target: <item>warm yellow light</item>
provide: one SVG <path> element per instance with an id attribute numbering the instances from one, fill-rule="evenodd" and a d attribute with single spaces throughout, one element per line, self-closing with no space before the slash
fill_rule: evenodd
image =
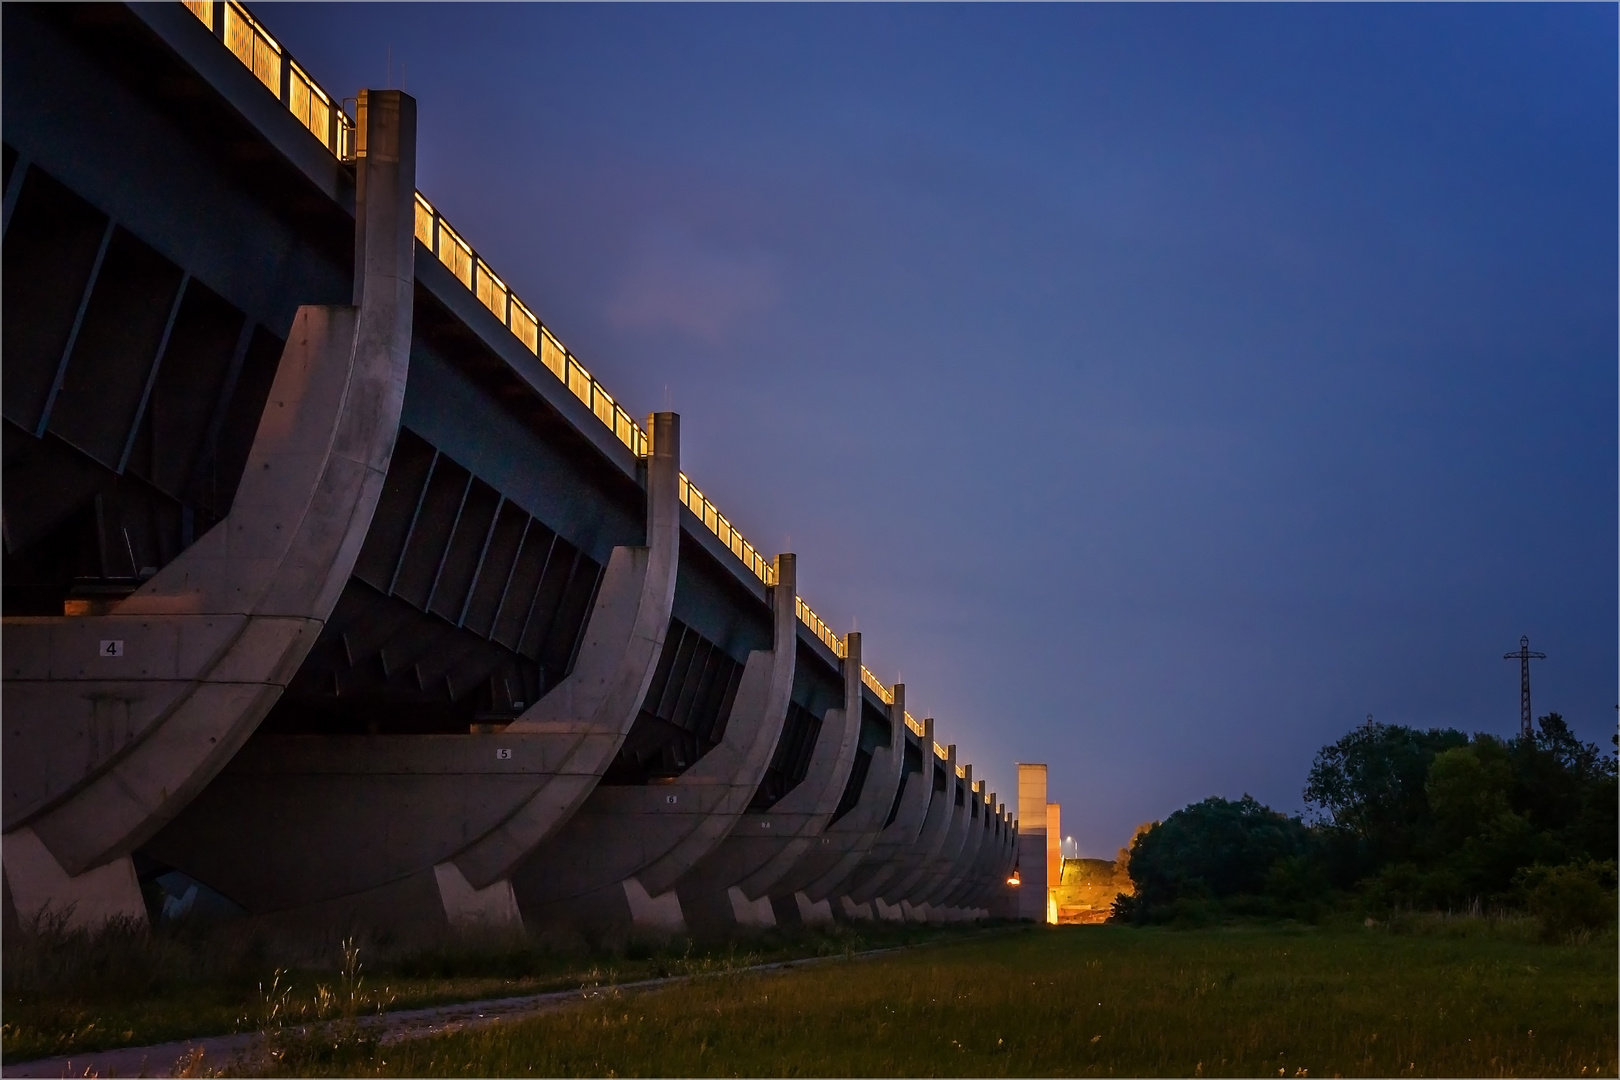
<path id="1" fill-rule="evenodd" d="M 1017 887 L 1021 885 L 1021 880 L 1019 872 L 1015 870 L 1013 874 L 1007 879 L 1007 884 L 1010 886 Z"/>

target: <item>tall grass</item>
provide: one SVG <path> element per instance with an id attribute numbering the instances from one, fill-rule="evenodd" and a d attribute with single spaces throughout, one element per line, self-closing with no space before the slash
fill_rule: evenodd
<path id="1" fill-rule="evenodd" d="M 135 921 L 111 923 L 93 931 L 69 930 L 61 919 L 43 919 L 5 936 L 0 978 L 5 1000 L 0 1043 L 5 1063 L 238 1031 L 263 1031 L 282 1041 L 289 1028 L 342 1015 L 526 994 L 674 975 L 723 972 L 763 961 L 849 952 L 961 935 L 961 931 L 914 926 L 839 927 L 830 932 L 790 929 L 701 945 L 683 938 L 627 939 L 604 943 L 545 941 L 522 934 L 440 935 L 410 939 L 387 935 L 363 937 L 280 930 L 246 920 L 233 922 L 178 921 L 150 930 Z"/>
<path id="2" fill-rule="evenodd" d="M 1421 928 L 1153 930 L 1107 926 L 1048 928 L 787 973 L 719 976 L 645 994 L 606 994 L 562 1011 L 491 1029 L 283 1061 L 276 1071 L 296 1075 L 566 1076 L 873 1075 L 1405 1076 L 1616 1075 L 1616 939 L 1612 930 L 1584 943 L 1536 944 L 1511 925 L 1453 921 Z"/>

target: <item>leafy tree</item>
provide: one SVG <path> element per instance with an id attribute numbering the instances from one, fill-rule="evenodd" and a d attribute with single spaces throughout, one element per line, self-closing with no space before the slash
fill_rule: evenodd
<path id="1" fill-rule="evenodd" d="M 1510 802 L 1514 780 L 1512 766 L 1507 750 L 1502 744 L 1488 736 L 1478 736 L 1471 745 L 1455 747 L 1437 753 L 1430 764 L 1424 786 L 1426 800 L 1432 819 L 1432 840 L 1448 850 L 1493 828 L 1504 815 L 1512 814 Z"/>
<path id="2" fill-rule="evenodd" d="M 1415 856 L 1430 816 L 1426 784 L 1431 763 L 1439 752 L 1468 745 L 1468 736 L 1453 729 L 1418 730 L 1399 726 L 1368 722 L 1318 752 L 1308 776 L 1303 799 L 1316 822 L 1327 828 L 1328 871 L 1337 884 L 1346 885 L 1386 864 Z"/>
<path id="3" fill-rule="evenodd" d="M 1608 895 L 1608 919 L 1613 917 L 1613 881 L 1620 836 L 1620 796 L 1615 755 L 1579 741 L 1557 712 L 1541 717 L 1535 733 L 1506 740 L 1449 729 L 1422 730 L 1369 722 L 1320 750 L 1312 765 L 1304 793 L 1311 825 L 1266 808 L 1248 796 L 1236 802 L 1214 798 L 1184 808 L 1136 835 L 1119 862 L 1127 866 L 1137 894 L 1116 901 L 1115 918 L 1141 922 L 1229 914 L 1308 914 L 1326 904 L 1333 888 L 1356 889 L 1371 906 L 1464 907 L 1476 902 L 1528 905 L 1554 934 L 1589 924 Z"/>
<path id="4" fill-rule="evenodd" d="M 1540 718 L 1537 731 L 1531 739 L 1517 738 L 1509 745 L 1514 778 L 1512 794 L 1513 808 L 1528 818 L 1536 829 L 1548 832 L 1561 850 L 1559 860 L 1581 858 L 1602 861 L 1616 859 L 1617 834 L 1616 759 L 1593 744 L 1581 744 L 1559 713 L 1551 713 Z"/>
<path id="5" fill-rule="evenodd" d="M 1310 832 L 1300 820 L 1279 814 L 1245 794 L 1238 802 L 1214 797 L 1180 810 L 1135 838 L 1130 854 L 1129 869 L 1136 893 L 1130 912 L 1137 921 L 1152 918 L 1156 910 L 1179 900 L 1222 900 L 1242 895 L 1263 895 L 1275 868 L 1284 860 L 1305 856 L 1310 846 Z"/>

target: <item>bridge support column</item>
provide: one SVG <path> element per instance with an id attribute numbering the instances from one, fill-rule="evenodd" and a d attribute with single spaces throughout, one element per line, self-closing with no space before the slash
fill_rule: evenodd
<path id="1" fill-rule="evenodd" d="M 398 428 L 408 366 L 413 299 L 415 102 L 399 91 L 372 91 L 361 99 L 365 155 L 358 164 L 354 306 L 300 307 L 282 357 L 229 515 L 105 615 L 4 619 L 4 856 L 7 882 L 24 920 L 50 907 L 73 906 L 81 922 L 95 911 L 126 913 L 135 905 L 127 894 L 128 856 L 185 807 L 236 753 L 274 703 L 312 645 L 347 580 L 378 501 Z"/>
<path id="2" fill-rule="evenodd" d="M 751 899 L 739 888 L 734 886 L 726 889 L 726 898 L 729 905 L 729 912 L 735 925 L 742 928 L 765 929 L 777 925 L 773 908 L 769 896 Z"/>
<path id="3" fill-rule="evenodd" d="M 768 810 L 744 812 L 728 836 L 679 880 L 676 886 L 690 927 L 697 933 L 713 934 L 739 928 L 772 924 L 763 920 L 772 909 L 770 891 L 814 843 L 836 809 L 856 753 L 860 727 L 860 709 L 848 707 L 826 711 L 804 780 Z M 846 638 L 846 648 L 854 657 L 843 660 L 844 701 L 859 705 L 859 636 L 853 633 Z"/>
<path id="4" fill-rule="evenodd" d="M 839 911 L 843 918 L 850 921 L 872 921 L 875 917 L 870 903 L 856 903 L 847 895 L 839 896 Z"/>
<path id="5" fill-rule="evenodd" d="M 776 584 L 773 588 L 773 648 L 749 653 L 726 722 L 722 742 L 671 782 L 654 785 L 598 785 L 568 822 L 535 849 L 512 876 L 526 924 L 533 928 L 559 922 L 602 931 L 620 922 L 659 930 L 684 921 L 674 885 L 682 875 L 729 835 L 747 807 L 768 765 L 787 713 L 796 668 L 796 566 L 793 554 L 783 553 L 776 560 Z M 618 904 L 616 894 L 657 897 L 659 915 L 642 903 Z"/>
<path id="6" fill-rule="evenodd" d="M 672 606 L 678 554 L 678 416 L 661 413 L 653 419 L 654 445 L 647 467 L 648 545 L 614 547 L 571 673 L 504 730 L 461 734 L 278 735 L 255 738 L 193 805 L 148 845 L 148 853 L 260 913 L 276 912 L 293 921 L 468 929 L 519 926 L 521 909 L 509 869 L 572 813 L 612 760 L 637 713 L 658 659 Z M 627 897 L 618 889 L 611 900 L 624 909 Z"/>
<path id="7" fill-rule="evenodd" d="M 672 611 L 679 559 L 679 416 L 661 412 L 648 419 L 652 445 L 647 462 L 647 546 L 614 548 L 572 673 L 507 728 L 508 734 L 546 736 L 562 760 L 547 782 L 504 820 L 450 857 L 473 884 L 485 886 L 509 877 L 533 851 L 575 813 L 596 786 L 632 726 L 654 674 Z"/>
<path id="8" fill-rule="evenodd" d="M 67 929 L 88 928 L 116 919 L 146 920 L 146 912 L 131 858 L 124 856 L 75 876 L 69 876 L 30 828 L 24 827 L 4 835 L 5 884 L 10 889 L 16 910 L 37 917 L 48 913 L 62 917 Z"/>
<path id="9" fill-rule="evenodd" d="M 443 863 L 433 867 L 440 900 L 448 923 L 460 929 L 515 931 L 521 929 L 519 910 L 510 883 L 503 880 L 481 889 L 473 887 L 453 864 Z"/>
<path id="10" fill-rule="evenodd" d="M 1018 833 L 1017 854 L 1021 883 L 1018 888 L 1017 918 L 1045 923 L 1048 914 L 1047 847 L 1047 766 L 1043 763 L 1018 763 L 1018 803 L 1020 828 Z"/>

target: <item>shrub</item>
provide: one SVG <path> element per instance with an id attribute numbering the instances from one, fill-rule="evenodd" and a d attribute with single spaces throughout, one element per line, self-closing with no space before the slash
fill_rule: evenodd
<path id="1" fill-rule="evenodd" d="M 1166 911 L 1177 901 L 1187 901 L 1175 910 L 1188 918 L 1202 918 L 1209 908 L 1199 906 L 1195 915 L 1190 902 L 1206 900 L 1223 901 L 1237 896 L 1265 894 L 1268 883 L 1286 882 L 1296 892 L 1307 883 L 1317 884 L 1298 861 L 1277 868 L 1287 860 L 1298 860 L 1310 851 L 1310 833 L 1300 821 L 1276 812 L 1246 795 L 1238 802 L 1215 797 L 1182 809 L 1137 838 L 1131 851 L 1130 874 L 1136 887 L 1137 901 L 1129 910 L 1134 922 L 1157 919 L 1156 908 Z"/>
<path id="2" fill-rule="evenodd" d="M 1517 874 L 1518 883 L 1524 892 L 1526 908 L 1536 919 L 1543 938 L 1556 941 L 1578 931 L 1613 927 L 1616 923 L 1616 862 L 1586 861 L 1558 866 L 1531 866 Z"/>

